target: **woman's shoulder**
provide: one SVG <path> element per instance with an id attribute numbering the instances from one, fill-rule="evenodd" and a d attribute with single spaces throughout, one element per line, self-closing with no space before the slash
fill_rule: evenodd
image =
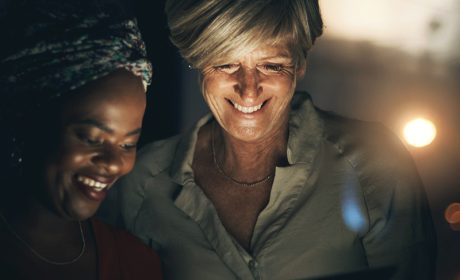
<path id="1" fill-rule="evenodd" d="M 155 175 L 167 168 L 172 162 L 178 145 L 182 136 L 183 135 L 176 135 L 169 138 L 149 143 L 142 147 L 137 154 L 136 164 L 133 173 L 143 172 L 147 172 L 151 175 Z"/>
<path id="2" fill-rule="evenodd" d="M 322 119 L 324 124 L 324 138 L 329 142 L 337 149 L 339 153 L 346 157 L 352 166 L 362 171 L 374 171 L 381 172 L 391 168 L 391 172 L 410 167 L 411 169 L 414 164 L 413 160 L 408 150 L 396 134 L 382 124 L 378 122 L 357 120 L 340 116 L 334 113 L 318 110 L 318 112 Z"/>
<path id="3" fill-rule="evenodd" d="M 424 191 L 423 184 L 419 175 L 414 161 L 411 155 L 397 135 L 380 123 L 356 120 L 339 116 L 332 113 L 319 111 L 319 113 L 324 122 L 324 137 L 348 163 L 353 168 L 354 172 L 360 183 L 362 189 L 362 193 L 370 207 L 381 204 L 383 200 L 389 200 L 396 195 L 401 199 L 409 204 L 418 201 L 424 200 Z"/>
<path id="4" fill-rule="evenodd" d="M 353 168 L 355 176 L 358 178 L 364 200 L 368 210 L 370 219 L 376 221 L 380 219 L 389 219 L 388 213 L 400 213 L 396 217 L 404 212 L 406 216 L 402 220 L 409 221 L 416 220 L 421 224 L 429 224 L 429 217 L 428 204 L 424 187 L 413 158 L 397 135 L 380 123 L 355 120 L 324 112 L 320 112 L 324 121 L 325 138 L 335 147 L 337 151 L 348 163 Z"/>
<path id="5" fill-rule="evenodd" d="M 395 134 L 381 123 L 372 121 L 364 121 L 346 117 L 330 111 L 326 111 L 319 108 L 314 105 L 309 94 L 305 92 L 297 92 L 292 103 L 292 108 L 300 115 L 305 119 L 305 114 L 309 114 L 311 119 L 317 120 L 318 133 L 322 133 L 322 138 L 332 145 L 341 155 L 346 156 L 352 165 L 357 166 L 376 160 L 383 164 L 387 163 L 392 165 L 407 164 L 411 161 L 411 157 L 403 144 Z"/>

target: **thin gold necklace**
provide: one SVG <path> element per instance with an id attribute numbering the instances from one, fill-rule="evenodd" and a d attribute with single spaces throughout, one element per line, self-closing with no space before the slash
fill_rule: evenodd
<path id="1" fill-rule="evenodd" d="M 213 122 L 211 130 L 211 144 L 213 160 L 217 171 L 225 178 L 230 181 L 238 185 L 245 187 L 252 187 L 263 183 L 268 181 L 273 178 L 274 174 L 274 172 L 270 174 L 262 179 L 257 181 L 248 183 L 246 182 L 242 182 L 235 179 L 229 175 L 228 176 L 219 163 L 216 156 L 214 140 L 214 132 L 215 122 Z"/>
<path id="2" fill-rule="evenodd" d="M 79 221 L 78 220 L 79 225 L 80 233 L 82 241 L 82 246 L 79 254 L 74 258 L 68 261 L 54 261 L 47 258 L 43 256 L 39 253 L 26 241 L 18 234 L 8 222 L 6 218 L 4 217 L 3 213 L 0 212 L 0 217 L 4 223 L 7 229 L 26 247 L 38 258 L 43 261 L 50 264 L 57 265 L 68 265 L 76 262 L 81 258 L 84 253 L 86 249 L 86 242 L 83 231 L 81 222 Z"/>

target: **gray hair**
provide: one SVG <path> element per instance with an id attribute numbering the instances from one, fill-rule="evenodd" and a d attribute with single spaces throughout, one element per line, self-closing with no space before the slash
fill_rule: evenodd
<path id="1" fill-rule="evenodd" d="M 240 54 L 254 49 L 261 45 L 270 44 L 274 46 L 284 44 L 289 50 L 299 69 L 305 67 L 307 53 L 315 41 L 322 33 L 323 25 L 319 8 L 318 0 L 167 0 L 165 8 L 173 44 L 178 48 L 183 58 L 194 67 L 200 69 L 210 65 L 222 63 L 227 59 L 235 58 Z"/>

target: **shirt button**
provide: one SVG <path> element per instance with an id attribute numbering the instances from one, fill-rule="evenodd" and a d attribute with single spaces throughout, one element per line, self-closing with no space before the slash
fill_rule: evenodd
<path id="1" fill-rule="evenodd" d="M 260 272 L 258 270 L 258 266 L 259 266 L 258 262 L 254 260 L 250 260 L 248 264 L 249 267 L 255 279 L 261 279 L 260 274 Z"/>

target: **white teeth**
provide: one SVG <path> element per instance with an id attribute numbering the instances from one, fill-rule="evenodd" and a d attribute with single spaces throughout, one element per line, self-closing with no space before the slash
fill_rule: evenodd
<path id="1" fill-rule="evenodd" d="M 106 186 L 107 188 L 108 184 L 99 182 L 87 177 L 79 176 L 78 175 L 77 180 L 80 182 L 90 187 L 91 187 L 96 191 L 102 191 Z"/>
<path id="2" fill-rule="evenodd" d="M 246 107 L 240 105 L 232 101 L 233 104 L 236 109 L 241 112 L 246 113 L 252 113 L 257 111 L 260 110 L 263 104 L 263 103 L 260 104 L 256 106 Z"/>

